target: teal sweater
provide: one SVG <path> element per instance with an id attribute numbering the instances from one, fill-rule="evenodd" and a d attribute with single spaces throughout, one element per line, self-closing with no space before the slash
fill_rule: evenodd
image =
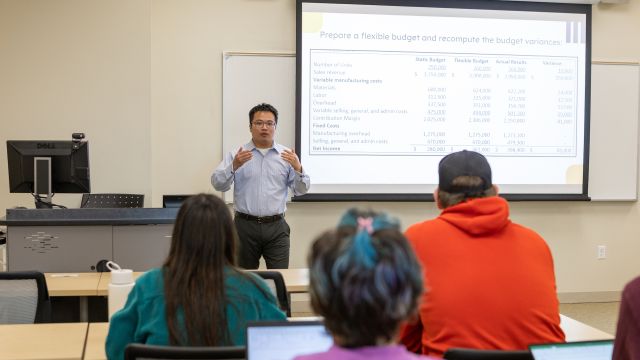
<path id="1" fill-rule="evenodd" d="M 108 359 L 124 359 L 124 350 L 129 343 L 138 343 L 158 345 L 169 345 L 169 341 L 164 293 L 163 276 L 161 269 L 153 269 L 146 273 L 136 280 L 136 284 L 129 295 L 124 308 L 114 314 L 111 319 L 108 335 L 106 341 L 106 352 Z M 264 282 L 256 275 L 244 272 L 245 276 L 226 270 L 225 291 L 229 304 L 226 309 L 227 323 L 232 344 L 239 346 L 246 344 L 246 324 L 251 321 L 270 320 L 285 320 L 286 316 L 278 307 L 276 300 Z M 254 281 L 249 280 L 246 276 L 252 276 Z"/>

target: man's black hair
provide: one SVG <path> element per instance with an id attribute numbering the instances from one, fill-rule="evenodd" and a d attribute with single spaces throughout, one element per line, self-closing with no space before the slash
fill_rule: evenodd
<path id="1" fill-rule="evenodd" d="M 278 112 L 276 108 L 269 104 L 265 103 L 262 103 L 255 106 L 250 110 L 249 114 L 249 118 L 250 126 L 251 126 L 254 114 L 257 112 L 271 112 L 274 116 L 276 125 L 278 121 Z"/>

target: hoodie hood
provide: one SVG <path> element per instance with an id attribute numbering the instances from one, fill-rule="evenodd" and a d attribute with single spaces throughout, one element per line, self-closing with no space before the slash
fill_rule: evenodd
<path id="1" fill-rule="evenodd" d="M 442 212 L 439 218 L 449 223 L 470 235 L 477 236 L 494 233 L 499 231 L 510 223 L 509 216 L 509 208 L 506 200 L 497 196 L 472 199 L 462 203 L 449 207 Z"/>

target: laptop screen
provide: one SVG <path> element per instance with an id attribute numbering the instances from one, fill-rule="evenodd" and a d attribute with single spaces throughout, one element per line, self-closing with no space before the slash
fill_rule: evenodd
<path id="1" fill-rule="evenodd" d="M 297 356 L 321 352 L 328 350 L 333 343 L 333 339 L 322 324 L 318 321 L 292 321 L 290 322 L 264 322 L 250 323 L 247 328 L 247 360 L 290 360 Z"/>
<path id="2" fill-rule="evenodd" d="M 188 197 L 193 196 L 191 195 L 163 195 L 163 208 L 180 208 L 182 204 Z"/>
<path id="3" fill-rule="evenodd" d="M 613 348 L 613 340 L 603 340 L 599 341 L 588 341 L 548 344 L 530 345 L 529 349 L 535 360 L 609 360 L 612 358 Z"/>

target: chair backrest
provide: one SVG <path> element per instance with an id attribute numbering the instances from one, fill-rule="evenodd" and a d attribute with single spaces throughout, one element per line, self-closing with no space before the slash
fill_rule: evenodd
<path id="1" fill-rule="evenodd" d="M 236 359 L 246 359 L 246 347 L 191 347 L 169 346 L 143 345 L 145 344 L 130 343 L 125 350 L 125 360 L 156 359 L 213 359 L 220 360 L 225 359 L 229 360 Z"/>
<path id="2" fill-rule="evenodd" d="M 51 316 L 51 306 L 45 277 L 41 272 L 33 271 L 22 271 L 20 272 L 0 272 L 0 324 L 15 324 L 38 323 L 50 322 Z"/>
<path id="3" fill-rule="evenodd" d="M 286 287 L 284 279 L 281 273 L 277 271 L 259 270 L 251 271 L 263 278 L 277 299 L 281 310 L 285 311 L 287 317 L 291 317 L 291 313 L 289 297 Z"/>
<path id="4" fill-rule="evenodd" d="M 444 353 L 443 358 L 447 360 L 534 360 L 531 354 L 528 350 L 520 351 L 486 350 L 455 348 L 450 348 Z"/>
<path id="5" fill-rule="evenodd" d="M 140 208 L 144 207 L 144 194 L 104 194 L 93 193 L 89 194 L 83 194 L 80 208 Z"/>
<path id="6" fill-rule="evenodd" d="M 6 267 L 6 234 L 4 230 L 4 228 L 0 228 L 0 272 L 1 272 L 5 271 Z"/>

